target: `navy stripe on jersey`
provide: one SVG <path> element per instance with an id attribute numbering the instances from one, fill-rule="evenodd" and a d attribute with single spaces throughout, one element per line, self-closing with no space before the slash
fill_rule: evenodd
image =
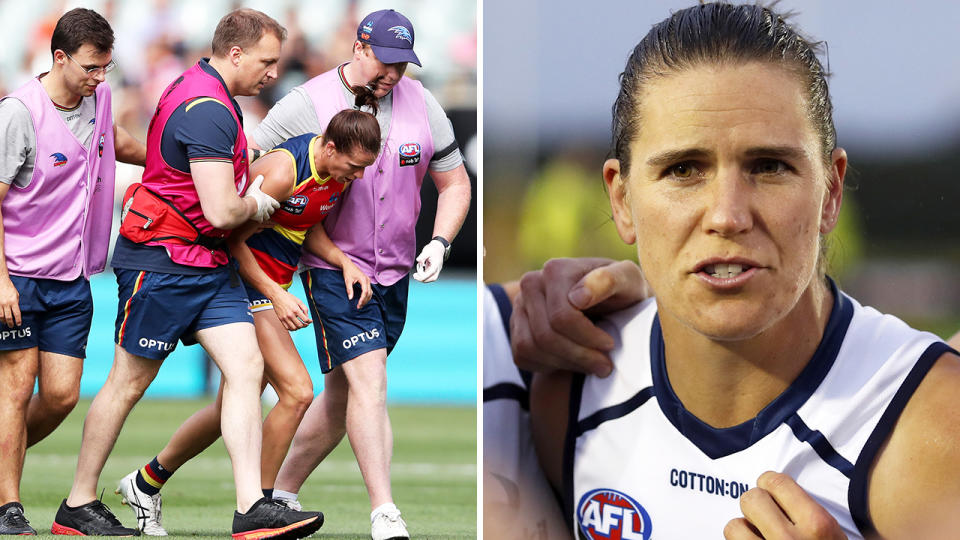
<path id="1" fill-rule="evenodd" d="M 501 285 L 497 284 L 491 284 L 486 286 L 493 295 L 497 305 L 499 313 L 504 329 L 506 335 L 509 341 L 510 335 L 509 321 L 512 313 L 512 305 L 507 294 Z"/>
<path id="2" fill-rule="evenodd" d="M 529 394 L 527 389 L 519 385 L 512 383 L 500 383 L 483 389 L 483 401 L 485 402 L 503 399 L 516 400 L 524 411 L 529 411 Z"/>
<path id="3" fill-rule="evenodd" d="M 317 134 L 313 133 L 306 133 L 290 138 L 274 147 L 274 150 L 279 149 L 284 149 L 291 153 L 294 158 L 296 166 L 296 184 L 298 185 L 313 176 L 313 167 L 311 167 L 310 145 Z M 321 177 L 317 180 L 324 180 Z"/>
<path id="4" fill-rule="evenodd" d="M 509 323 L 512 312 L 512 304 L 506 292 L 500 284 L 491 284 L 486 286 L 493 294 L 508 341 L 511 335 Z M 523 382 L 527 392 L 531 385 L 533 374 L 529 371 L 517 368 Z M 523 408 L 527 411 L 527 406 Z"/>
<path id="5" fill-rule="evenodd" d="M 224 160 L 232 162 L 234 146 L 237 138 L 238 126 L 226 105 L 216 100 L 211 99 L 196 103 L 192 100 L 179 105 L 169 118 L 163 129 L 161 141 L 161 154 L 165 162 L 173 168 L 186 173 L 190 172 L 189 160 Z"/>
<path id="6" fill-rule="evenodd" d="M 820 431 L 816 430 L 811 430 L 803 421 L 796 413 L 787 418 L 786 423 L 792 430 L 797 439 L 810 445 L 822 460 L 849 478 L 853 475 L 854 465 L 838 453 Z"/>
<path id="7" fill-rule="evenodd" d="M 820 344 L 806 366 L 791 385 L 781 394 L 760 411 L 756 417 L 738 425 L 726 428 L 715 428 L 705 423 L 687 410 L 672 389 L 666 370 L 663 339 L 659 318 L 655 317 L 651 333 L 650 352 L 652 377 L 657 401 L 665 417 L 675 426 L 677 430 L 708 456 L 715 459 L 744 450 L 776 429 L 810 397 L 830 370 L 837 356 L 853 315 L 853 306 L 849 299 L 840 293 L 835 283 L 828 278 L 834 299 L 833 307 Z"/>
<path id="8" fill-rule="evenodd" d="M 890 402 L 858 456 L 848 490 L 848 504 L 851 514 L 858 529 L 866 538 L 875 532 L 874 524 L 869 516 L 867 504 L 868 500 L 868 474 L 879 450 L 885 442 L 906 405 L 923 379 L 936 361 L 944 354 L 949 352 L 959 354 L 946 343 L 937 342 L 930 345 L 920 357 Z"/>
<path id="9" fill-rule="evenodd" d="M 579 412 L 581 404 L 585 375 L 580 373 L 574 373 L 571 379 L 571 383 L 568 410 L 568 419 L 564 444 L 562 471 L 562 497 L 561 506 L 567 526 L 573 528 L 573 516 L 575 512 L 573 496 L 574 487 L 573 476 Z"/>
<path id="10" fill-rule="evenodd" d="M 648 399 L 654 395 L 653 386 L 643 389 L 625 402 L 602 409 L 595 412 L 586 418 L 578 422 L 576 432 L 577 437 L 581 436 L 587 431 L 594 429 L 604 422 L 610 420 L 616 419 L 626 415 L 643 405 Z"/>

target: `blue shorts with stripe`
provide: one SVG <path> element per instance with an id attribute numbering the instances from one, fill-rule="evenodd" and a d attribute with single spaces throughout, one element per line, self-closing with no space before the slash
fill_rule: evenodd
<path id="1" fill-rule="evenodd" d="M 308 298 L 316 336 L 320 367 L 323 373 L 327 373 L 337 366 L 367 352 L 385 348 L 389 354 L 399 338 L 405 324 L 409 283 L 409 275 L 389 287 L 371 283 L 373 293 L 369 302 L 358 310 L 356 306 L 360 292 L 359 286 L 355 287 L 353 300 L 347 298 L 342 271 L 323 269 L 311 269 L 301 275 Z"/>
<path id="2" fill-rule="evenodd" d="M 261 311 L 273 309 L 272 301 L 252 285 L 244 280 L 243 283 L 248 300 L 248 306 L 251 312 L 254 313 Z"/>
<path id="3" fill-rule="evenodd" d="M 238 322 L 253 323 L 245 290 L 238 280 L 232 280 L 229 269 L 202 275 L 186 275 L 115 268 L 119 289 L 119 301 L 115 335 L 115 342 L 132 354 L 163 361 L 174 349 L 179 339 L 186 345 L 196 344 L 195 331 Z"/>
<path id="4" fill-rule="evenodd" d="M 85 350 L 92 322 L 93 304 L 89 281 L 83 277 L 70 281 L 23 277 L 11 275 L 10 278 L 19 293 L 19 307 L 23 323 L 14 329 L 0 323 L 0 350 L 19 350 L 37 347 L 42 351 L 65 355 L 77 358 L 85 358 Z"/>

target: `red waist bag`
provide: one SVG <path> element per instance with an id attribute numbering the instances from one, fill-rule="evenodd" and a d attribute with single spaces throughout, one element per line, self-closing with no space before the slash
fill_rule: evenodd
<path id="1" fill-rule="evenodd" d="M 144 243 L 154 241 L 161 241 L 184 245 L 199 245 L 212 249 L 224 249 L 226 236 L 216 237 L 203 234 L 186 216 L 170 202 L 139 183 L 132 183 L 125 192 L 119 234 L 136 243 Z"/>

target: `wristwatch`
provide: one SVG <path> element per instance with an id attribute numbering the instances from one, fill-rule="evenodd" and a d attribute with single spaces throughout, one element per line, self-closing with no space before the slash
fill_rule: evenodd
<path id="1" fill-rule="evenodd" d="M 449 242 L 443 237 L 438 235 L 432 238 L 432 240 L 435 240 L 441 243 L 444 247 L 444 262 L 449 258 L 451 250 L 451 246 Z"/>

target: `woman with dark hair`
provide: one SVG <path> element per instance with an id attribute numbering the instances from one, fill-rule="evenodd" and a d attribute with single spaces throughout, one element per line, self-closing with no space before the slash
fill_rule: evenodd
<path id="1" fill-rule="evenodd" d="M 727 538 L 928 538 L 937 533 L 960 499 L 960 482 L 942 479 L 960 464 L 960 420 L 954 401 L 960 382 L 960 357 L 936 336 L 915 330 L 848 297 L 823 272 L 824 237 L 837 225 L 848 156 L 837 145 L 825 72 L 816 54 L 818 47 L 764 6 L 714 3 L 683 9 L 652 28 L 629 57 L 613 112 L 613 156 L 602 167 L 617 229 L 624 242 L 637 244 L 639 266 L 655 297 L 608 317 L 600 326 L 614 337 L 613 372 L 606 378 L 562 372 L 534 377 L 530 405 L 536 448 L 549 480 L 560 493 L 564 512 L 573 529 L 588 538 L 709 538 L 724 533 Z"/>
<path id="2" fill-rule="evenodd" d="M 321 222 L 344 197 L 352 181 L 361 178 L 365 168 L 373 163 L 380 151 L 380 127 L 374 115 L 356 110 L 343 110 L 333 117 L 322 135 L 308 133 L 286 140 L 251 164 L 251 176 L 264 176 L 262 190 L 282 203 L 272 217 L 268 229 L 254 221 L 242 226 L 229 239 L 230 252 L 236 260 L 247 291 L 260 349 L 264 359 L 264 386 L 268 381 L 276 391 L 279 399 L 264 421 L 261 468 L 262 487 L 269 498 L 278 472 L 302 417 L 313 399 L 311 378 L 288 332 L 305 327 L 312 322 L 305 305 L 288 290 L 297 269 L 306 235 L 325 235 Z M 160 488 L 179 467 L 208 447 L 220 437 L 221 387 L 217 400 L 187 419 L 163 449 L 150 463 L 124 477 L 117 490 L 136 513 L 139 530 L 149 535 L 167 535 L 162 525 Z M 352 299 L 356 290 L 358 305 L 362 306 L 371 296 L 370 280 L 327 237 L 319 256 L 341 267 L 348 296 Z M 367 89 L 359 99 L 376 108 L 376 100 Z"/>

